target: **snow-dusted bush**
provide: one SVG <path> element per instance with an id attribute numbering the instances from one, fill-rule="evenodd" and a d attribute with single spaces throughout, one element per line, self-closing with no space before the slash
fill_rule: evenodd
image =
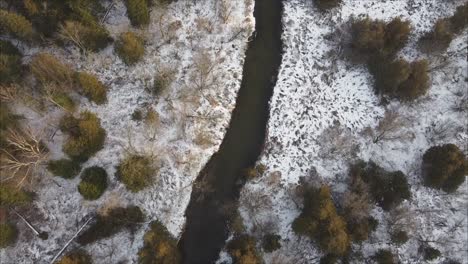
<path id="1" fill-rule="evenodd" d="M 101 127 L 100 120 L 95 114 L 87 111 L 81 113 L 79 119 L 69 115 L 65 115 L 60 122 L 60 129 L 69 136 L 63 146 L 63 151 L 73 159 L 82 161 L 86 160 L 93 155 L 103 147 L 106 135 L 105 130 Z"/>
<path id="2" fill-rule="evenodd" d="M 150 91 L 153 95 L 158 96 L 164 95 L 168 90 L 173 81 L 174 81 L 176 72 L 173 69 L 169 68 L 163 68 L 157 72 L 154 78 L 153 86 L 152 86 Z"/>
<path id="3" fill-rule="evenodd" d="M 462 5 L 457 7 L 456 12 L 449 18 L 453 32 L 456 34 L 460 33 L 462 30 L 468 26 L 468 18 L 467 20 L 468 14 L 468 2 L 464 2 L 466 3 Z"/>
<path id="4" fill-rule="evenodd" d="M 343 0 L 314 0 L 314 2 L 317 6 L 319 8 L 323 10 L 330 9 L 338 6 L 342 1 Z"/>
<path id="5" fill-rule="evenodd" d="M 158 221 L 154 221 L 150 224 L 150 228 L 144 237 L 144 246 L 140 250 L 138 254 L 139 258 L 137 262 L 141 264 L 164 263 L 181 263 L 181 255 L 178 249 L 177 245 L 177 241 L 170 233 L 163 224 Z"/>
<path id="6" fill-rule="evenodd" d="M 16 241 L 18 235 L 18 231 L 15 225 L 11 223 L 5 222 L 0 222 L 0 248 L 4 248 L 14 244 Z"/>
<path id="7" fill-rule="evenodd" d="M 350 175 L 351 179 L 359 178 L 366 184 L 367 184 L 372 198 L 377 204 L 387 211 L 399 205 L 402 201 L 410 198 L 411 196 L 410 188 L 405 175 L 400 171 L 387 171 L 380 167 L 372 161 L 368 162 L 361 161 L 351 166 Z"/>
<path id="8" fill-rule="evenodd" d="M 74 160 L 66 159 L 61 159 L 59 160 L 54 160 L 50 161 L 47 165 L 47 169 L 53 174 L 56 176 L 62 177 L 66 179 L 70 179 L 75 177 L 75 176 L 79 174 L 81 167 L 80 163 Z"/>
<path id="9" fill-rule="evenodd" d="M 128 65 L 134 64 L 140 60 L 143 56 L 145 52 L 144 44 L 143 39 L 132 32 L 125 32 L 120 35 L 118 40 L 115 45 L 115 49 L 120 58 Z"/>
<path id="10" fill-rule="evenodd" d="M 22 55 L 18 49 L 13 45 L 9 42 L 5 40 L 0 40 L 0 84 L 7 84 L 17 81 L 21 76 L 22 70 L 21 61 Z"/>
<path id="11" fill-rule="evenodd" d="M 376 254 L 372 257 L 376 262 L 378 264 L 395 264 L 400 262 L 397 259 L 390 250 L 386 249 L 381 249 L 376 252 Z"/>
<path id="12" fill-rule="evenodd" d="M 79 72 L 77 75 L 77 80 L 85 96 L 90 100 L 98 104 L 104 104 L 107 100 L 107 87 L 94 75 L 84 72 Z"/>
<path id="13" fill-rule="evenodd" d="M 352 22 L 351 31 L 351 47 L 353 51 L 370 58 L 378 56 L 381 57 L 393 57 L 400 49 L 404 47 L 408 40 L 411 29 L 409 21 L 403 21 L 398 17 L 387 23 L 381 20 L 371 20 L 369 17 L 364 19 L 351 21 Z"/>
<path id="14" fill-rule="evenodd" d="M 40 53 L 35 55 L 30 64 L 31 71 L 34 76 L 42 85 L 53 84 L 64 89 L 69 89 L 69 87 L 73 87 L 73 83 L 74 71 L 70 65 L 63 64 L 63 63 L 53 56 L 47 53 Z"/>
<path id="15" fill-rule="evenodd" d="M 127 14 L 130 20 L 132 25 L 137 27 L 142 26 L 148 25 L 150 21 L 150 13 L 148 3 L 149 0 L 125 0 L 126 5 L 127 9 Z"/>
<path id="16" fill-rule="evenodd" d="M 426 185 L 430 187 L 444 190 L 446 192 L 455 192 L 461 184 L 465 181 L 465 176 L 468 172 L 468 162 L 462 151 L 454 144 L 445 144 L 447 145 L 435 146 L 428 149 L 425 153 L 423 157 L 422 172 Z"/>
<path id="17" fill-rule="evenodd" d="M 300 235 L 304 235 L 316 241 L 322 250 L 328 253 L 338 255 L 342 255 L 346 253 L 350 246 L 351 240 L 348 234 L 345 220 L 337 213 L 336 208 L 333 202 L 330 189 L 328 186 L 324 185 L 319 188 L 309 187 L 304 194 L 304 205 L 301 213 L 294 221 L 292 225 L 294 232 Z"/>
<path id="18" fill-rule="evenodd" d="M 78 186 L 78 190 L 81 195 L 87 200 L 95 200 L 99 198 L 103 194 L 107 187 L 108 183 L 107 176 L 107 172 L 103 168 L 96 166 L 92 166 L 94 167 L 87 168 L 83 171 L 80 184 Z"/>
<path id="19" fill-rule="evenodd" d="M 110 237 L 119 232 L 126 230 L 133 232 L 144 222 L 145 218 L 144 214 L 139 207 L 135 206 L 131 206 L 127 207 L 119 207 L 113 208 L 107 211 L 106 214 L 101 214 L 97 215 L 96 221 L 86 230 L 79 236 L 77 240 L 79 243 L 84 245 L 92 243 L 98 240 Z"/>
<path id="20" fill-rule="evenodd" d="M 441 252 L 437 249 L 427 245 L 425 245 L 421 247 L 420 250 L 422 252 L 423 256 L 426 261 L 431 261 L 436 259 L 441 256 Z"/>
<path id="21" fill-rule="evenodd" d="M 0 9 L 0 34 L 6 34 L 11 36 L 17 38 L 24 40 L 30 40 L 33 36 L 33 30 L 31 22 L 23 16 L 19 14 Z"/>
<path id="22" fill-rule="evenodd" d="M 277 250 L 281 248 L 281 242 L 280 244 L 281 236 L 273 234 L 267 234 L 263 237 L 262 242 L 262 247 L 265 252 L 269 253 Z"/>
<path id="23" fill-rule="evenodd" d="M 69 253 L 59 260 L 56 264 L 93 264 L 92 259 L 85 251 L 81 250 L 77 250 L 70 253 Z"/>
<path id="24" fill-rule="evenodd" d="M 151 158 L 147 156 L 136 155 L 134 154 L 130 154 L 121 161 L 117 168 L 117 178 L 125 184 L 127 188 L 132 192 L 137 192 L 142 190 L 153 182 L 154 175 L 157 171 L 155 169 Z"/>
<path id="25" fill-rule="evenodd" d="M 383 57 L 374 57 L 369 64 L 369 69 L 374 78 L 374 84 L 375 90 L 379 93 L 404 100 L 412 100 L 425 94 L 429 88 L 428 63 L 425 59 L 417 61 L 414 61 L 410 63 L 403 59 L 388 60 Z"/>
<path id="26" fill-rule="evenodd" d="M 257 251 L 256 242 L 254 238 L 248 235 L 240 235 L 233 238 L 227 245 L 227 250 L 233 259 L 233 264 L 259 264 L 263 263 L 261 257 Z"/>
<path id="27" fill-rule="evenodd" d="M 320 258 L 320 264 L 334 264 L 338 263 L 339 257 L 333 254 L 327 254 Z"/>

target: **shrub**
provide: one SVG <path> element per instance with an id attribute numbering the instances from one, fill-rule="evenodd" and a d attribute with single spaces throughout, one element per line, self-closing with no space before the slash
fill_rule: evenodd
<path id="1" fill-rule="evenodd" d="M 81 250 L 77 250 L 68 254 L 59 260 L 56 264 L 93 264 L 92 259 L 85 251 Z"/>
<path id="2" fill-rule="evenodd" d="M 351 22 L 351 47 L 354 51 L 371 58 L 376 56 L 388 58 L 394 56 L 407 42 L 411 29 L 408 21 L 402 21 L 399 17 L 386 24 L 384 21 L 378 20 L 372 20 L 368 18 Z"/>
<path id="3" fill-rule="evenodd" d="M 61 159 L 59 160 L 53 160 L 48 163 L 47 168 L 48 170 L 56 176 L 62 177 L 66 179 L 71 179 L 78 175 L 81 169 L 81 166 L 79 162 L 73 160 L 65 159 Z"/>
<path id="4" fill-rule="evenodd" d="M 227 245 L 227 250 L 233 259 L 233 264 L 258 264 L 262 263 L 261 258 L 257 251 L 256 247 L 256 243 L 254 238 L 248 235 L 241 235 L 233 238 Z"/>
<path id="5" fill-rule="evenodd" d="M 405 199 L 409 199 L 411 195 L 408 183 L 405 175 L 400 171 L 388 172 L 371 161 L 366 163 L 361 161 L 352 166 L 350 172 L 352 179 L 361 178 L 369 187 L 373 200 L 380 206 L 387 211 L 397 206 Z"/>
<path id="6" fill-rule="evenodd" d="M 132 192 L 136 192 L 140 191 L 152 183 L 155 170 L 152 163 L 151 159 L 148 157 L 136 155 L 129 155 L 121 161 L 117 169 L 117 178 L 125 184 L 127 188 Z"/>
<path id="7" fill-rule="evenodd" d="M 33 36 L 33 30 L 31 22 L 21 15 L 16 13 L 5 11 L 7 10 L 0 9 L 0 34 L 9 34 L 10 36 L 24 40 L 30 40 Z"/>
<path id="8" fill-rule="evenodd" d="M 323 10 L 330 9 L 338 6 L 342 1 L 343 0 L 314 0 L 314 2 L 317 6 L 319 8 Z"/>
<path id="9" fill-rule="evenodd" d="M 175 76 L 175 71 L 171 69 L 166 68 L 159 71 L 157 73 L 154 78 L 153 86 L 150 91 L 153 95 L 158 96 L 160 96 L 166 93 L 170 87 L 170 86 L 174 80 Z"/>
<path id="10" fill-rule="evenodd" d="M 4 207 L 15 206 L 27 205 L 31 203 L 33 199 L 33 194 L 19 189 L 14 186 L 10 186 L 4 183 L 3 182 L 0 186 L 0 206 Z"/>
<path id="11" fill-rule="evenodd" d="M 15 225 L 14 225 L 10 223 L 0 223 L 0 248 L 5 248 L 15 243 L 18 235 L 18 231 Z"/>
<path id="12" fill-rule="evenodd" d="M 149 0 L 126 0 L 125 2 L 127 9 L 127 14 L 130 20 L 132 25 L 137 27 L 141 26 L 148 25 L 150 21 L 150 14 L 149 10 L 148 3 Z"/>
<path id="13" fill-rule="evenodd" d="M 81 161 L 84 161 L 101 149 L 103 146 L 106 134 L 105 130 L 101 127 L 99 118 L 91 112 L 85 111 L 80 114 L 80 118 L 77 119 L 72 116 L 67 115 L 62 118 L 60 125 L 61 130 L 68 134 L 69 136 L 63 147 L 63 151 L 73 159 Z"/>
<path id="14" fill-rule="evenodd" d="M 154 221 L 150 224 L 150 228 L 147 232 L 144 237 L 144 246 L 140 250 L 138 254 L 138 263 L 142 264 L 163 263 L 171 264 L 174 263 L 181 263 L 181 255 L 177 247 L 177 241 L 169 232 L 164 225 L 158 221 Z"/>
<path id="15" fill-rule="evenodd" d="M 406 232 L 402 230 L 396 230 L 391 234 L 391 238 L 392 242 L 397 244 L 400 245 L 405 244 L 408 240 L 409 238 L 407 232 Z"/>
<path id="16" fill-rule="evenodd" d="M 432 31 L 422 37 L 420 41 L 420 46 L 423 51 L 427 52 L 442 51 L 447 49 L 451 42 L 454 36 L 452 32 L 449 20 L 445 19 L 440 19 L 436 21 L 436 22 Z"/>
<path id="17" fill-rule="evenodd" d="M 86 230 L 79 236 L 77 240 L 80 244 L 84 245 L 92 243 L 98 240 L 110 237 L 119 232 L 125 230 L 129 230 L 133 233 L 141 223 L 145 220 L 145 216 L 138 206 L 130 206 L 128 207 L 119 207 L 111 209 L 104 215 L 97 215 L 96 221 Z"/>
<path id="18" fill-rule="evenodd" d="M 373 257 L 374 260 L 379 264 L 394 264 L 398 263 L 394 256 L 390 250 L 381 249 L 376 252 L 376 253 Z"/>
<path id="19" fill-rule="evenodd" d="M 428 64 L 426 60 L 415 61 L 410 64 L 406 60 L 400 59 L 389 61 L 382 57 L 377 57 L 369 62 L 369 69 L 374 78 L 374 87 L 377 92 L 404 100 L 413 100 L 420 96 L 425 94 L 429 87 L 429 78 L 427 72 L 428 68 Z"/>
<path id="20" fill-rule="evenodd" d="M 468 18 L 467 20 L 468 14 L 468 3 L 463 4 L 465 5 L 458 6 L 455 13 L 449 18 L 451 23 L 452 31 L 456 34 L 460 33 L 468 24 Z"/>
<path id="21" fill-rule="evenodd" d="M 95 200 L 99 198 L 104 192 L 108 185 L 107 180 L 107 175 L 106 171 L 102 168 L 97 166 L 93 166 L 84 170 L 81 177 L 81 181 L 78 187 L 78 190 L 83 197 L 87 200 Z"/>
<path id="22" fill-rule="evenodd" d="M 138 36 L 132 32 L 126 32 L 121 34 L 115 46 L 115 49 L 120 58 L 128 65 L 134 64 L 140 60 L 143 56 L 145 51 L 143 39 Z"/>
<path id="23" fill-rule="evenodd" d="M 277 250 L 281 248 L 281 242 L 280 244 L 281 236 L 273 234 L 268 234 L 263 237 L 262 244 L 264 251 L 269 253 Z"/>
<path id="24" fill-rule="evenodd" d="M 84 72 L 80 72 L 77 77 L 79 85 L 80 85 L 83 92 L 86 97 L 90 100 L 98 104 L 102 104 L 106 102 L 107 100 L 107 89 L 105 85 L 101 82 L 99 80 L 96 76 Z"/>
<path id="25" fill-rule="evenodd" d="M 449 193 L 456 191 L 461 184 L 465 181 L 465 176 L 468 172 L 468 161 L 463 153 L 456 145 L 450 144 L 439 146 L 435 146 L 428 149 L 423 156 L 423 161 L 422 170 L 424 179 L 427 186 L 438 189 L 441 189 Z"/>
<path id="26" fill-rule="evenodd" d="M 347 221 L 347 225 L 350 237 L 351 237 L 353 241 L 357 242 L 361 242 L 367 240 L 371 232 L 375 231 L 376 226 L 375 226 L 373 221 L 374 219 L 370 217 L 363 219 L 346 219 Z"/>
<path id="27" fill-rule="evenodd" d="M 40 53 L 35 55 L 30 64 L 31 70 L 32 73 L 37 80 L 44 85 L 50 83 L 66 89 L 73 85 L 73 78 L 74 72 L 69 65 L 66 65 L 60 62 L 58 59 L 51 55 L 46 53 Z"/>
<path id="28" fill-rule="evenodd" d="M 421 250 L 422 250 L 423 254 L 425 260 L 428 261 L 434 260 L 440 257 L 441 256 L 441 252 L 439 250 L 429 246 L 423 246 Z"/>
<path id="29" fill-rule="evenodd" d="M 304 206 L 302 212 L 294 221 L 292 227 L 295 233 L 306 236 L 317 241 L 320 247 L 323 251 L 337 255 L 342 255 L 346 253 L 350 245 L 350 239 L 345 222 L 342 217 L 337 214 L 336 209 L 331 196 L 330 190 L 328 186 L 323 186 L 318 189 L 312 187 L 306 191 L 304 197 Z"/>

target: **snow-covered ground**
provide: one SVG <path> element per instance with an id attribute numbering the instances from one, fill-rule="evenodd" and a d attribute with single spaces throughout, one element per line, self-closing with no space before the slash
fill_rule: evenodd
<path id="1" fill-rule="evenodd" d="M 291 228 L 291 224 L 301 211 L 291 193 L 301 177 L 305 177 L 307 181 L 328 183 L 337 194 L 345 192 L 348 163 L 357 159 L 372 160 L 388 170 L 401 170 L 406 174 L 411 185 L 412 199 L 404 203 L 410 213 L 413 227 L 409 233 L 412 238 L 401 248 L 391 244 L 386 228 L 393 218 L 379 208 L 374 208 L 371 213 L 380 223 L 378 230 L 361 246 L 355 245 L 356 249 L 362 249 L 364 257 L 372 256 L 379 248 L 390 248 L 405 263 L 426 263 L 418 252 L 419 240 L 432 241 L 430 245 L 440 250 L 443 256 L 431 263 L 441 263 L 447 256 L 467 264 L 467 185 L 462 185 L 456 193 L 448 195 L 422 186 L 420 176 L 420 165 L 424 151 L 435 144 L 454 143 L 467 153 L 467 113 L 454 110 L 455 104 L 468 95 L 466 51 L 467 35 L 466 30 L 453 41 L 447 52 L 440 57 L 428 56 L 418 51 L 416 43 L 423 33 L 429 31 L 437 18 L 450 16 L 463 1 L 415 0 L 374 1 L 370 0 L 344 0 L 342 6 L 327 13 L 322 13 L 313 6 L 313 1 L 295 0 L 286 0 L 283 21 L 284 55 L 277 82 L 270 105 L 270 117 L 265 149 L 258 162 L 268 167 L 260 179 L 254 180 L 246 185 L 241 196 L 241 214 L 249 230 L 254 234 L 263 229 L 281 234 L 283 247 L 275 253 L 265 254 L 266 263 L 318 263 L 322 254 L 308 239 L 296 237 Z M 427 58 L 430 62 L 431 87 L 427 95 L 411 103 L 400 103 L 395 100 L 384 106 L 373 92 L 373 81 L 365 65 L 354 65 L 343 59 L 340 47 L 340 34 L 336 33 L 338 28 L 344 28 L 350 17 L 367 16 L 374 19 L 389 20 L 398 16 L 411 22 L 412 30 L 409 43 L 398 55 L 409 60 Z M 402 135 L 402 139 L 383 141 L 374 144 L 365 131 L 376 127 L 385 114 L 386 109 L 396 111 L 405 122 L 395 134 Z M 440 127 L 448 127 L 446 135 L 441 137 L 433 137 Z"/>
<path id="2" fill-rule="evenodd" d="M 38 228 L 49 233 L 49 239 L 44 241 L 31 237 L 24 224 L 19 223 L 20 237 L 17 245 L 0 251 L 1 264 L 26 263 L 48 263 L 57 252 L 76 231 L 89 215 L 107 206 L 134 204 L 143 209 L 149 221 L 157 219 L 163 222 L 176 237 L 180 235 L 185 221 L 184 214 L 191 192 L 191 184 L 210 157 L 219 147 L 228 124 L 242 77 L 242 69 L 247 40 L 254 27 L 253 1 L 227 1 L 204 0 L 200 1 L 179 1 L 162 10 L 153 8 L 149 27 L 139 31 L 145 38 L 146 53 L 143 60 L 133 66 L 127 67 L 113 51 L 113 45 L 98 53 L 84 56 L 72 49 L 47 48 L 47 51 L 61 58 L 78 70 L 94 73 L 109 87 L 107 103 L 99 106 L 89 102 L 82 97 L 79 111 L 87 109 L 97 114 L 107 134 L 104 148 L 84 164 L 83 168 L 95 165 L 104 166 L 109 176 L 110 184 L 103 196 L 95 201 L 84 201 L 76 189 L 80 179 L 67 180 L 50 175 L 46 172 L 42 175 L 35 206 L 36 220 L 32 221 Z M 153 155 L 160 169 L 155 184 L 136 194 L 129 192 L 114 176 L 116 165 L 129 149 Z M 143 225 L 134 235 L 125 232 L 85 247 L 97 263 L 134 263 L 147 225 Z M 45 130 L 45 135 L 51 135 L 62 112 L 56 109 L 40 114 L 18 105 L 17 112 L 27 117 L 30 126 Z M 131 29 L 123 1 L 117 0 L 105 23 L 114 39 L 121 33 Z M 167 67 L 177 72 L 175 80 L 167 93 L 160 97 L 151 96 L 144 88 L 151 86 L 155 73 Z M 150 136 L 151 130 L 142 122 L 132 121 L 131 116 L 136 108 L 153 108 L 160 115 L 160 123 L 156 129 L 155 140 Z M 59 130 L 54 137 L 46 142 L 51 150 L 51 159 L 63 158 L 61 150 L 63 136 Z M 196 87 L 198 75 L 196 64 L 202 63 L 210 68 L 204 87 Z M 22 51 L 27 55 L 34 55 L 40 49 L 30 49 Z M 227 9 L 221 10 L 222 1 Z"/>

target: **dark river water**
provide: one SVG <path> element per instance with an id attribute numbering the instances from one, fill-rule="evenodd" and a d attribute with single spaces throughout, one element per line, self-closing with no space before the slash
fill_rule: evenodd
<path id="1" fill-rule="evenodd" d="M 179 243 L 179 247 L 183 255 L 183 263 L 192 264 L 207 264 L 215 262 L 229 235 L 229 231 L 227 226 L 229 210 L 225 210 L 225 205 L 231 204 L 237 200 L 242 186 L 242 170 L 254 165 L 263 148 L 269 114 L 269 101 L 272 95 L 282 57 L 282 25 L 281 20 L 283 8 L 281 0 L 255 0 L 254 14 L 256 21 L 256 30 L 246 52 L 246 58 L 243 68 L 243 77 L 241 86 L 228 130 L 218 152 L 214 154 L 196 180 L 195 186 L 205 186 L 201 188 L 194 187 L 189 205 L 186 211 L 186 226 Z"/>

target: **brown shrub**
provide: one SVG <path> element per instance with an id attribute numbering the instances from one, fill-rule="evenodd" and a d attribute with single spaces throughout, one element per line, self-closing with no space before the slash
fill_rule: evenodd
<path id="1" fill-rule="evenodd" d="M 102 104 L 106 102 L 107 100 L 107 87 L 94 75 L 85 72 L 82 72 L 78 73 L 77 78 L 79 84 L 85 96 L 90 100 L 98 104 Z"/>
<path id="2" fill-rule="evenodd" d="M 43 85 L 51 83 L 60 87 L 64 89 L 70 89 L 73 85 L 73 80 L 74 70 L 68 65 L 62 63 L 58 59 L 51 55 L 46 53 L 38 53 L 32 60 L 30 65 L 31 71 L 35 78 Z"/>
<path id="3" fill-rule="evenodd" d="M 140 60 L 143 56 L 145 52 L 144 44 L 143 39 L 138 36 L 132 32 L 126 32 L 121 34 L 116 44 L 115 49 L 120 58 L 128 65 L 134 64 Z"/>
<path id="4" fill-rule="evenodd" d="M 33 36 L 33 30 L 31 22 L 21 15 L 16 13 L 7 11 L 0 8 L 0 34 L 8 34 L 13 37 L 18 38 L 24 40 L 30 40 Z"/>

